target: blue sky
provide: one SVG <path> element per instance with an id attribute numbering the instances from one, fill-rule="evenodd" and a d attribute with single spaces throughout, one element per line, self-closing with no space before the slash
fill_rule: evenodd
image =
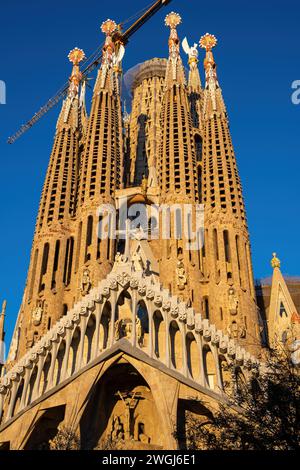
<path id="1" fill-rule="evenodd" d="M 283 272 L 290 275 L 300 275 L 299 234 L 300 229 L 299 204 L 300 145 L 299 138 L 300 107 L 291 103 L 291 83 L 300 78 L 300 53 L 299 42 L 300 2 L 295 0 L 269 0 L 248 2 L 239 0 L 204 2 L 197 0 L 173 0 L 170 5 L 154 16 L 132 39 L 127 48 L 124 64 L 125 71 L 138 63 L 153 57 L 166 57 L 168 32 L 163 23 L 164 16 L 171 10 L 178 11 L 184 20 L 178 31 L 182 39 L 186 34 L 190 42 L 198 41 L 200 36 L 208 32 L 215 34 L 219 42 L 214 54 L 218 65 L 218 73 L 230 119 L 231 129 L 245 196 L 252 247 L 255 278 L 271 275 L 270 260 L 272 252 L 276 251 L 281 259 Z M 59 106 L 53 110 L 13 145 L 6 144 L 7 137 L 36 112 L 66 81 L 70 73 L 70 64 L 67 59 L 68 52 L 75 46 L 83 48 L 88 56 L 103 42 L 98 26 L 108 17 L 120 22 L 130 17 L 150 2 L 150 0 L 132 0 L 111 2 L 68 0 L 20 1 L 12 0 L 1 4 L 0 48 L 1 52 L 0 79 L 5 81 L 7 89 L 7 105 L 0 105 L 0 142 L 1 174 L 0 195 L 1 222 L 0 239 L 0 301 L 7 298 L 7 341 L 10 338 L 23 293 L 40 194 L 51 149 Z"/>

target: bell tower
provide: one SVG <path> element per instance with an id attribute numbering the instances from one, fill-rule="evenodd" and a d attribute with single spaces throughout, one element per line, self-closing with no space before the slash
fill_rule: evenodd
<path id="1" fill-rule="evenodd" d="M 200 39 L 200 46 L 206 50 L 206 56 L 204 61 L 205 75 L 205 88 L 203 98 L 203 163 L 202 200 L 205 206 L 205 260 L 209 281 L 205 288 L 206 292 L 204 301 L 206 316 L 220 328 L 228 332 L 229 336 L 247 344 L 256 346 L 259 342 L 258 317 L 253 277 L 249 236 L 247 225 L 242 189 L 230 133 L 227 113 L 217 75 L 217 69 L 212 50 L 217 45 L 217 39 L 212 34 L 207 34 Z"/>
<path id="2" fill-rule="evenodd" d="M 74 269 L 76 277 L 76 283 L 73 287 L 77 299 L 84 295 L 102 279 L 106 276 L 111 269 L 115 254 L 115 238 L 113 225 L 106 226 L 108 236 L 104 238 L 100 233 L 105 214 L 101 211 L 106 205 L 115 208 L 115 191 L 122 187 L 124 158 L 122 120 L 120 88 L 121 61 L 125 52 L 123 44 L 112 39 L 118 25 L 109 19 L 102 24 L 101 29 L 105 36 L 101 66 L 98 73 L 93 94 L 91 110 L 87 126 L 85 148 L 80 168 L 78 197 L 77 202 L 77 212 L 75 262 Z"/>
<path id="3" fill-rule="evenodd" d="M 199 249 L 191 248 L 192 241 L 197 241 L 197 233 L 191 233 L 195 227 L 196 206 L 199 202 L 196 155 L 188 88 L 183 65 L 180 54 L 180 43 L 177 28 L 181 22 L 181 18 L 177 13 L 171 12 L 165 19 L 166 26 L 170 28 L 169 47 L 169 55 L 166 72 L 164 93 L 161 112 L 161 140 L 158 163 L 158 169 L 161 204 L 168 206 L 170 224 L 169 233 L 162 234 L 161 275 L 162 281 L 172 292 L 181 296 L 185 300 L 193 303 L 198 310 L 200 307 L 199 284 L 201 277 L 201 253 Z M 161 227 L 163 227 L 166 214 L 162 214 Z M 171 236 L 164 239 L 166 234 Z M 174 273 L 172 278 L 169 273 Z"/>
<path id="4" fill-rule="evenodd" d="M 75 48 L 70 53 L 68 57 L 73 66 L 68 93 L 61 110 L 57 123 L 53 147 L 43 189 L 37 219 L 26 286 L 16 331 L 19 329 L 19 336 L 18 353 L 12 354 L 20 356 L 38 340 L 64 313 L 64 309 L 66 292 L 71 275 L 74 238 L 72 234 L 72 225 L 75 214 L 75 203 L 79 168 L 81 137 L 81 123 L 84 119 L 85 111 L 79 95 L 79 88 L 82 75 L 79 69 L 79 64 L 86 57 L 81 49 Z"/>

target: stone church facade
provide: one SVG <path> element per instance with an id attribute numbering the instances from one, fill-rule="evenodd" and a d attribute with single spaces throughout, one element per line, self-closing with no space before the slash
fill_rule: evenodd
<path id="1" fill-rule="evenodd" d="M 298 338 L 299 306 L 281 273 L 279 260 L 273 256 L 273 284 L 270 292 L 254 284 L 249 236 L 241 184 L 229 128 L 228 116 L 219 82 L 213 50 L 218 41 L 210 33 L 201 37 L 200 46 L 204 51 L 205 84 L 201 83 L 197 45 L 190 47 L 186 38 L 181 44 L 188 57 L 189 73 L 187 78 L 180 51 L 180 41 L 177 30 L 181 22 L 180 16 L 173 12 L 166 16 L 165 24 L 170 30 L 168 59 L 152 58 L 135 69 L 130 78 L 132 97 L 131 113 L 122 112 L 121 91 L 122 60 L 126 49 L 115 37 L 116 23 L 108 19 L 100 27 L 105 36 L 102 60 L 94 88 L 90 114 L 85 109 L 85 87 L 80 69 L 85 53 L 76 47 L 68 56 L 73 65 L 68 94 L 58 118 L 52 151 L 39 206 L 25 291 L 6 364 L 2 366 L 0 386 L 0 448 L 21 449 L 44 448 L 62 426 L 72 427 L 79 436 L 82 448 L 91 449 L 104 445 L 107 439 L 123 441 L 129 449 L 175 449 L 185 444 L 175 439 L 175 429 L 184 431 L 186 412 L 192 412 L 205 422 L 221 402 L 227 403 L 229 394 L 252 375 L 259 373 L 262 347 L 277 340 L 294 342 Z M 5 304 L 0 319 L 0 338 L 4 331 Z M 136 224 L 136 214 L 143 215 Z M 199 229 L 196 220 L 203 221 Z"/>

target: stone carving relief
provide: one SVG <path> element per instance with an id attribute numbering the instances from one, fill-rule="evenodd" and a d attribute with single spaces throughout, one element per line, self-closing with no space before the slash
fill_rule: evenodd
<path id="1" fill-rule="evenodd" d="M 185 269 L 183 262 L 184 261 L 178 260 L 177 264 L 176 273 L 176 282 L 179 289 L 180 290 L 184 290 L 185 286 L 187 283 L 187 279 Z"/>
<path id="2" fill-rule="evenodd" d="M 132 322 L 131 318 L 122 318 L 124 319 L 120 319 L 115 322 L 115 340 L 117 341 L 124 337 L 128 338 L 129 340 L 132 336 Z M 139 345 L 139 346 L 143 346 L 144 340 L 144 333 L 140 318 L 136 316 L 136 338 Z"/>
<path id="3" fill-rule="evenodd" d="M 234 316 L 237 315 L 238 311 L 238 305 L 239 303 L 238 298 L 234 289 L 235 288 L 230 288 L 228 291 L 228 301 L 229 311 L 230 315 Z"/>
<path id="4" fill-rule="evenodd" d="M 228 326 L 227 331 L 230 339 L 245 339 L 246 337 L 246 327 L 243 323 L 239 323 L 235 321 L 234 321 Z"/>
<path id="5" fill-rule="evenodd" d="M 134 252 L 131 259 L 132 261 L 132 266 L 134 270 L 134 271 L 138 271 L 142 272 L 144 269 L 144 267 L 141 255 L 139 253 L 135 252 L 135 254 Z"/>
<path id="6" fill-rule="evenodd" d="M 81 283 L 81 294 L 84 296 L 88 294 L 89 293 L 92 286 L 90 275 L 90 271 L 87 269 L 86 268 L 83 272 Z"/>
<path id="7" fill-rule="evenodd" d="M 117 252 L 115 258 L 115 263 L 117 266 L 121 266 L 126 265 L 128 260 L 126 256 L 125 255 L 120 253 L 121 252 Z"/>
<path id="8" fill-rule="evenodd" d="M 32 322 L 34 326 L 39 326 L 41 323 L 42 319 L 45 309 L 45 304 L 44 300 L 38 300 L 35 307 L 32 312 Z"/>
<path id="9" fill-rule="evenodd" d="M 110 435 L 111 437 L 112 442 L 115 442 L 120 440 L 124 440 L 124 426 L 121 421 L 119 416 L 113 416 L 112 421 L 112 427 Z"/>

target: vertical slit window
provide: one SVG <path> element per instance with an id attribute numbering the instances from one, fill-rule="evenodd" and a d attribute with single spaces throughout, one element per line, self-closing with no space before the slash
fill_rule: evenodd
<path id="1" fill-rule="evenodd" d="M 91 255 L 89 251 L 89 249 L 92 243 L 93 222 L 93 217 L 89 215 L 87 224 L 86 241 L 86 247 L 85 258 L 85 262 L 89 261 L 91 259 Z"/>
<path id="2" fill-rule="evenodd" d="M 58 239 L 56 242 L 55 249 L 55 253 L 53 267 L 52 278 L 51 287 L 53 290 L 56 286 L 56 275 L 58 267 L 59 256 L 60 246 L 60 242 Z"/>
<path id="3" fill-rule="evenodd" d="M 229 263 L 231 262 L 230 246 L 229 241 L 229 235 L 228 230 L 225 230 L 223 233 L 224 247 L 225 257 L 225 261 Z"/>
<path id="4" fill-rule="evenodd" d="M 77 272 L 79 264 L 80 252 L 81 243 L 82 229 L 82 223 L 81 221 L 78 228 L 77 243 L 77 250 L 76 254 L 75 269 L 75 273 Z"/>
<path id="5" fill-rule="evenodd" d="M 43 281 L 43 278 L 47 271 L 48 262 L 49 252 L 49 243 L 46 243 L 44 246 L 42 262 L 40 279 L 39 288 L 39 292 L 43 291 L 45 289 L 45 285 Z"/>

